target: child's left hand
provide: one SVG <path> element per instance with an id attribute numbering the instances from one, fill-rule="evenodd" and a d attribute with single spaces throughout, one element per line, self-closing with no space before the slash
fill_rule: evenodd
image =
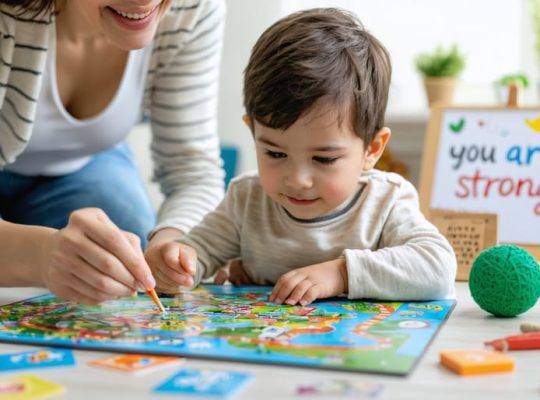
<path id="1" fill-rule="evenodd" d="M 276 283 L 270 295 L 269 300 L 275 303 L 293 305 L 298 304 L 305 305 L 310 303 L 319 298 L 325 298 L 335 296 L 343 293 L 348 290 L 348 278 L 345 258 L 341 258 L 296 269 L 289 272 L 281 276 Z"/>

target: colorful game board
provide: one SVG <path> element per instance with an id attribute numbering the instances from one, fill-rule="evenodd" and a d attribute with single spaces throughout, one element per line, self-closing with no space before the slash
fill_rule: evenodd
<path id="1" fill-rule="evenodd" d="M 405 375 L 412 369 L 454 306 L 454 301 L 412 302 L 378 302 L 350 301 L 342 298 L 316 302 L 307 306 L 289 306 L 272 304 L 267 300 L 271 287 L 254 287 L 212 286 L 208 285 L 167 298 L 161 297 L 168 314 L 161 315 L 147 295 L 107 302 L 100 306 L 78 305 L 61 300 L 51 295 L 45 295 L 9 305 L 0 308 L 0 341 L 5 342 L 87 349 L 232 360 Z"/>

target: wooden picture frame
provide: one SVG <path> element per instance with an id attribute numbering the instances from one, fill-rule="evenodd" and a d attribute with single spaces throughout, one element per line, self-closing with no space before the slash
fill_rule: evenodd
<path id="1" fill-rule="evenodd" d="M 536 259 L 540 260 L 540 168 L 540 107 L 482 107 L 436 106 L 432 108 L 425 138 L 419 185 L 420 206 L 425 215 L 429 216 L 431 209 L 443 209 L 458 212 L 498 214 L 498 237 L 501 243 L 512 243 L 527 249 Z M 476 159 L 472 155 L 482 156 Z M 484 173 L 484 168 L 490 173 Z"/>

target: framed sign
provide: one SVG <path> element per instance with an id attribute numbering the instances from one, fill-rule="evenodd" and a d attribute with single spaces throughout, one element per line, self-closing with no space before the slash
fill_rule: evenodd
<path id="1" fill-rule="evenodd" d="M 459 212 L 498 214 L 498 238 L 500 243 L 513 243 L 524 247 L 532 253 L 536 259 L 540 258 L 540 108 L 434 107 L 432 111 L 426 135 L 420 178 L 420 201 L 423 212 L 428 216 L 431 209 L 441 209 Z"/>

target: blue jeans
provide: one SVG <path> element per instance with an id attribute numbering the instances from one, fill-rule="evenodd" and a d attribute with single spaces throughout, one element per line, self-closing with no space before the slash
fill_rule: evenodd
<path id="1" fill-rule="evenodd" d="M 120 229 L 132 232 L 138 235 L 144 248 L 147 241 L 146 236 L 155 224 L 155 213 L 149 199 L 148 194 L 134 162 L 132 153 L 127 144 L 123 143 L 94 157 L 92 161 L 78 171 L 63 176 L 27 176 L 0 170 L 0 217 L 7 221 L 21 224 L 46 226 L 54 228 L 61 228 L 67 225 L 69 215 L 75 210 L 87 207 L 101 208 Z"/>

